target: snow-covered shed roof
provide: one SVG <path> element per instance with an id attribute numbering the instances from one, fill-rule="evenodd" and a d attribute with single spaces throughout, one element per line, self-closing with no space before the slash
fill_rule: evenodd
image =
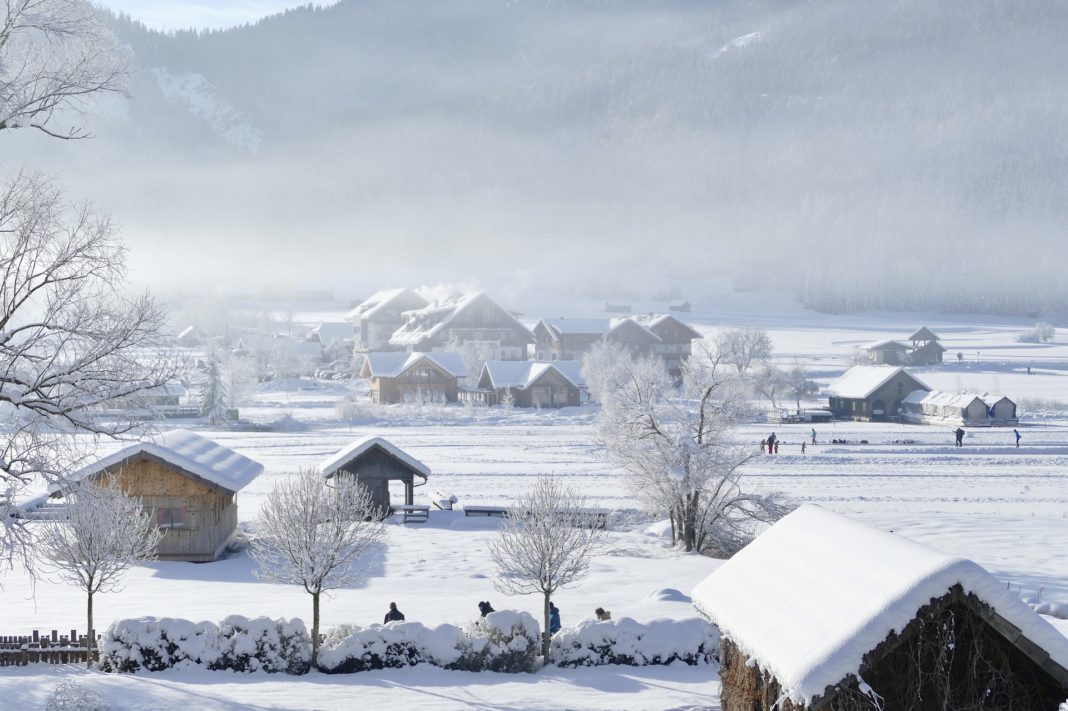
<path id="1" fill-rule="evenodd" d="M 1012 399 L 1002 395 L 987 393 L 983 393 L 978 396 L 986 404 L 988 408 L 995 406 L 998 402 L 1007 401 L 1013 404 L 1016 404 Z"/>
<path id="2" fill-rule="evenodd" d="M 958 584 L 1022 631 L 1022 635 L 1045 651 L 1055 664 L 1068 669 L 1068 640 L 980 566 L 810 504 L 803 505 L 771 527 L 697 586 L 692 595 L 695 605 L 754 663 L 777 679 L 784 694 L 796 703 L 807 704 L 860 668 L 864 655 L 882 643 L 892 631 L 901 632 L 923 606 L 949 593 Z"/>
<path id="3" fill-rule="evenodd" d="M 913 404 L 925 404 L 943 407 L 956 407 L 964 409 L 977 400 L 986 405 L 981 395 L 973 392 L 961 392 L 957 393 L 941 391 L 928 391 L 918 390 L 910 393 L 903 399 L 902 403 Z"/>
<path id="4" fill-rule="evenodd" d="M 397 377 L 424 360 L 428 360 L 434 363 L 451 375 L 463 379 L 467 374 L 467 369 L 460 354 L 450 352 L 428 353 L 382 352 L 367 353 L 362 377 Z"/>
<path id="5" fill-rule="evenodd" d="M 263 472 L 263 465 L 212 440 L 189 431 L 180 429 L 166 432 L 147 441 L 132 444 L 87 466 L 73 474 L 70 479 L 75 482 L 120 467 L 125 463 L 141 455 L 154 457 L 195 478 L 231 492 L 238 492 L 250 483 Z"/>
<path id="6" fill-rule="evenodd" d="M 320 463 L 320 472 L 329 479 L 347 464 L 375 447 L 379 447 L 391 456 L 405 464 L 425 479 L 428 479 L 431 472 L 430 468 L 384 438 L 376 436 L 369 436 L 354 442 Z"/>
<path id="7" fill-rule="evenodd" d="M 548 330 L 558 337 L 562 335 L 602 335 L 608 331 L 610 324 L 609 319 L 593 318 L 572 318 L 559 317 L 555 318 L 544 318 L 539 321 Z"/>
<path id="8" fill-rule="evenodd" d="M 916 387 L 912 389 L 930 391 L 929 387 L 899 366 L 882 365 L 872 366 L 857 365 L 851 368 L 829 386 L 827 391 L 829 395 L 839 397 L 853 399 L 863 399 L 868 397 L 897 374 L 903 372 L 916 383 Z"/>
<path id="9" fill-rule="evenodd" d="M 939 337 L 925 326 L 924 326 L 908 337 L 908 340 L 916 342 L 921 341 L 935 341 L 939 340 Z"/>
<path id="10" fill-rule="evenodd" d="M 426 305 L 427 300 L 410 288 L 396 288 L 378 291 L 351 310 L 345 317 L 350 320 L 371 317 L 381 309 L 387 306 L 399 297 L 403 296 L 420 300 Z"/>
<path id="11" fill-rule="evenodd" d="M 581 367 L 579 361 L 556 361 L 552 362 L 532 361 L 487 361 L 484 366 L 483 375 L 488 374 L 493 389 L 510 388 L 524 389 L 530 386 L 549 370 L 554 370 L 567 380 L 578 388 L 585 387 L 585 382 L 581 375 Z"/>
<path id="12" fill-rule="evenodd" d="M 879 350 L 890 351 L 904 351 L 911 350 L 911 346 L 896 340 L 881 340 L 859 346 L 862 350 L 871 351 Z"/>

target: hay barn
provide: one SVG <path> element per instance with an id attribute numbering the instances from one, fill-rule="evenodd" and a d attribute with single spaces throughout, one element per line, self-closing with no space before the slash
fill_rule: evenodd
<path id="1" fill-rule="evenodd" d="M 989 573 L 972 561 L 946 554 L 807 503 L 778 522 L 697 586 L 693 593 L 694 604 L 721 629 L 721 708 L 725 711 L 829 711 L 957 709 L 997 709 L 1027 711 L 1056 711 L 1068 697 L 1068 640 Z"/>
<path id="2" fill-rule="evenodd" d="M 918 390 L 931 391 L 928 386 L 902 368 L 887 365 L 873 366 L 860 365 L 851 368 L 828 387 L 829 408 L 836 418 L 863 421 L 884 421 L 894 419 L 899 416 L 903 400 L 908 394 Z"/>

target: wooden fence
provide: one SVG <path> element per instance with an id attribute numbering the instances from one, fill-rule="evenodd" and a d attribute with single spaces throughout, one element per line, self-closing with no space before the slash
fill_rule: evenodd
<path id="1" fill-rule="evenodd" d="M 60 664 L 80 663 L 85 664 L 87 660 L 87 635 L 78 635 L 76 629 L 71 629 L 69 635 L 60 635 L 56 629 L 49 634 L 36 630 L 29 636 L 0 636 L 0 666 L 24 666 L 31 663 Z"/>

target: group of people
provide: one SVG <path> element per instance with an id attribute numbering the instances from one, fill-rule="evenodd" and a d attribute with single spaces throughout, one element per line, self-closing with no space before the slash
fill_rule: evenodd
<path id="1" fill-rule="evenodd" d="M 554 603 L 549 602 L 550 613 L 549 634 L 554 634 L 561 629 L 560 612 Z M 385 615 L 383 625 L 392 622 L 405 621 L 405 616 L 398 608 L 395 602 L 389 603 L 389 609 Z M 479 601 L 478 606 L 481 617 L 485 618 L 489 614 L 496 611 L 488 601 Z M 594 611 L 597 621 L 604 621 L 611 620 L 611 612 L 599 607 Z"/>
<path id="2" fill-rule="evenodd" d="M 760 444 L 761 448 L 761 453 L 774 454 L 779 454 L 780 441 L 773 431 L 768 438 L 762 440 Z M 811 444 L 814 445 L 817 443 L 817 436 L 814 427 L 811 431 Z M 807 449 L 808 443 L 804 440 L 801 441 L 801 453 L 805 454 Z"/>
<path id="3" fill-rule="evenodd" d="M 963 447 L 963 440 L 966 432 L 960 426 L 954 431 L 955 437 L 955 447 Z M 1013 432 L 1015 439 L 1015 447 L 1019 449 L 1022 436 L 1018 430 L 1014 428 Z"/>

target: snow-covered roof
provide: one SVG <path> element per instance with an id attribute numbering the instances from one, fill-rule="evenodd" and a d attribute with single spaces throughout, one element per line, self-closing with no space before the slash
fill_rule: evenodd
<path id="1" fill-rule="evenodd" d="M 69 479 L 77 481 L 120 467 L 126 462 L 140 455 L 155 457 L 196 478 L 231 492 L 239 492 L 263 472 L 263 465 L 207 438 L 186 430 L 172 430 L 144 442 L 135 443 L 101 459 L 73 474 Z"/>
<path id="2" fill-rule="evenodd" d="M 549 370 L 554 370 L 559 374 L 578 388 L 585 387 L 585 382 L 581 374 L 581 364 L 577 361 L 556 361 L 552 362 L 532 361 L 487 361 L 484 366 L 484 373 L 488 373 L 493 389 L 510 388 L 524 389 L 530 386 Z"/>
<path id="3" fill-rule="evenodd" d="M 558 337 L 562 335 L 602 335 L 608 331 L 610 326 L 610 319 L 592 318 L 572 318 L 558 317 L 556 318 L 543 318 L 540 322 Z"/>
<path id="4" fill-rule="evenodd" d="M 896 340 L 880 340 L 860 346 L 861 349 L 869 351 L 878 350 L 893 350 L 904 351 L 911 350 L 911 346 Z"/>
<path id="5" fill-rule="evenodd" d="M 655 333 L 657 333 L 658 327 L 668 324 L 673 324 L 677 327 L 685 329 L 689 332 L 691 339 L 699 339 L 703 338 L 702 334 L 691 326 L 683 322 L 671 314 L 647 314 L 643 315 L 636 315 L 631 318 Z"/>
<path id="6" fill-rule="evenodd" d="M 935 341 L 939 340 L 939 337 L 925 326 L 924 326 L 908 337 L 908 340 L 913 341 Z"/>
<path id="7" fill-rule="evenodd" d="M 390 337 L 390 344 L 397 346 L 408 346 L 418 344 L 437 335 L 470 306 L 478 300 L 485 300 L 494 306 L 498 306 L 482 292 L 475 292 L 470 294 L 454 296 L 418 309 L 405 312 L 406 322 Z M 518 321 L 513 314 L 504 309 L 500 309 L 507 319 L 511 320 L 516 328 L 525 331 L 529 334 L 529 330 Z M 532 335 L 529 342 L 533 342 Z"/>
<path id="8" fill-rule="evenodd" d="M 854 399 L 863 399 L 868 397 L 897 374 L 902 371 L 918 385 L 914 389 L 931 390 L 924 383 L 905 371 L 903 367 L 886 365 L 869 366 L 859 365 L 851 368 L 829 386 L 827 391 L 829 395 L 838 397 Z"/>
<path id="9" fill-rule="evenodd" d="M 917 390 L 910 393 L 904 398 L 903 403 L 914 404 L 926 404 L 944 407 L 953 407 L 966 408 L 976 400 L 986 404 L 982 395 L 972 392 L 961 392 L 957 393 L 941 391 L 929 391 Z M 996 398 L 991 402 L 995 402 L 1001 398 Z"/>
<path id="10" fill-rule="evenodd" d="M 366 299 L 350 311 L 345 317 L 350 320 L 370 317 L 402 295 L 413 297 L 426 303 L 425 299 L 409 288 L 383 289 Z"/>
<path id="11" fill-rule="evenodd" d="M 635 327 L 647 334 L 650 339 L 657 342 L 663 341 L 657 334 L 631 316 L 616 318 L 611 320 L 609 329 L 605 336 L 607 337 L 617 331 L 627 327 Z"/>
<path id="12" fill-rule="evenodd" d="M 721 633 L 781 684 L 783 693 L 797 704 L 808 703 L 851 674 L 858 673 L 864 655 L 884 641 L 893 630 L 899 632 L 913 619 L 920 608 L 948 593 L 957 583 L 984 602 L 1046 652 L 1055 663 L 1068 669 L 1068 639 L 1033 611 L 999 581 L 973 561 L 953 556 L 807 503 L 778 522 L 699 584 L 693 592 L 694 605 L 720 627 Z"/>
<path id="13" fill-rule="evenodd" d="M 324 322 L 319 324 L 313 329 L 311 333 L 316 336 L 323 345 L 327 345 L 335 341 L 353 340 L 353 323 L 345 321 L 342 322 Z"/>
<path id="14" fill-rule="evenodd" d="M 450 352 L 428 353 L 382 352 L 367 353 L 364 368 L 365 377 L 397 377 L 421 361 L 430 360 L 448 373 L 459 378 L 467 376 L 467 369 L 460 354 Z"/>
<path id="15" fill-rule="evenodd" d="M 354 442 L 331 456 L 320 464 L 320 472 L 328 478 L 332 476 L 347 464 L 377 446 L 421 475 L 424 479 L 428 478 L 431 472 L 430 468 L 382 437 L 374 436 L 369 436 Z"/>

